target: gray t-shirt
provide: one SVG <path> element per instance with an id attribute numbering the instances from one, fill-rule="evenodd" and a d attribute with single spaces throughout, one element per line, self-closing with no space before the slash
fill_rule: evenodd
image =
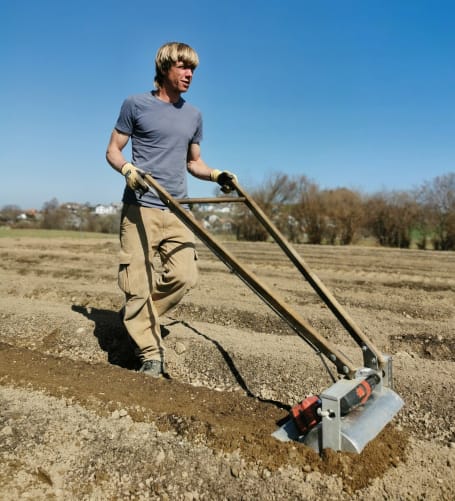
<path id="1" fill-rule="evenodd" d="M 177 103 L 166 103 L 155 97 L 152 91 L 128 97 L 123 103 L 115 127 L 118 131 L 131 136 L 132 152 L 132 163 L 139 168 L 149 173 L 175 198 L 187 198 L 187 157 L 189 145 L 193 143 L 199 143 L 202 139 L 202 117 L 200 111 L 181 98 Z M 122 199 L 124 203 L 136 204 L 148 207 L 160 207 L 164 206 L 155 193 L 149 191 L 141 197 L 138 193 L 126 187 Z"/>

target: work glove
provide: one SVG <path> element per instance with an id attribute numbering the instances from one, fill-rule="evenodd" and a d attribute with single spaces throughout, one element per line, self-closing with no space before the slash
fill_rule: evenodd
<path id="1" fill-rule="evenodd" d="M 121 173 L 125 176 L 126 182 L 129 188 L 139 191 L 141 196 L 148 191 L 149 188 L 147 184 L 144 179 L 145 172 L 139 169 L 132 164 L 128 162 L 123 165 L 121 169 Z"/>
<path id="2" fill-rule="evenodd" d="M 211 171 L 210 177 L 212 181 L 217 182 L 221 186 L 221 190 L 225 193 L 230 193 L 234 188 L 232 184 L 232 180 L 238 182 L 237 176 L 229 171 L 222 171 L 215 169 Z"/>

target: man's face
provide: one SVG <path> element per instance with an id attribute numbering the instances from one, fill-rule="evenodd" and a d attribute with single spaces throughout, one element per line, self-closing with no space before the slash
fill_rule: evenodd
<path id="1" fill-rule="evenodd" d="M 172 90 L 182 93 L 186 92 L 188 90 L 191 83 L 194 69 L 183 62 L 180 61 L 175 64 L 171 66 L 167 75 L 165 78 L 165 82 L 170 86 Z"/>

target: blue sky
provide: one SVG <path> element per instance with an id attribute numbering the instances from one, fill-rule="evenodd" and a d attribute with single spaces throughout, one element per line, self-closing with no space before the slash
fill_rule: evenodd
<path id="1" fill-rule="evenodd" d="M 0 185 L 0 207 L 11 204 L 39 208 L 54 197 L 61 202 L 102 203 L 120 201 L 124 180 L 105 163 L 105 149 L 124 97 L 152 89 L 155 51 L 162 43 L 173 40 L 183 41 L 195 47 L 201 59 L 190 90 L 184 97 L 202 111 L 204 119 L 203 158 L 210 166 L 235 171 L 242 186 L 252 189 L 277 172 L 306 176 L 324 188 L 346 187 L 368 193 L 383 190 L 410 190 L 437 176 L 455 171 L 455 2 L 447 0 L 229 0 L 202 0 L 165 2 L 100 0 L 70 2 L 18 0 L 1 5 L 2 29 L 0 33 L 0 122 L 2 181 Z M 189 184 L 191 196 L 211 196 L 215 192 L 212 184 L 192 179 Z"/>

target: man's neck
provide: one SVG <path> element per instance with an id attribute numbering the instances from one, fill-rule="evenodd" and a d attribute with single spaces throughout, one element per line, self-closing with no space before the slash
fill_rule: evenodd
<path id="1" fill-rule="evenodd" d="M 170 91 L 168 90 L 164 87 L 159 87 L 154 93 L 155 97 L 156 97 L 164 102 L 171 103 L 175 104 L 176 103 L 180 100 L 181 94 L 180 92 Z"/>

